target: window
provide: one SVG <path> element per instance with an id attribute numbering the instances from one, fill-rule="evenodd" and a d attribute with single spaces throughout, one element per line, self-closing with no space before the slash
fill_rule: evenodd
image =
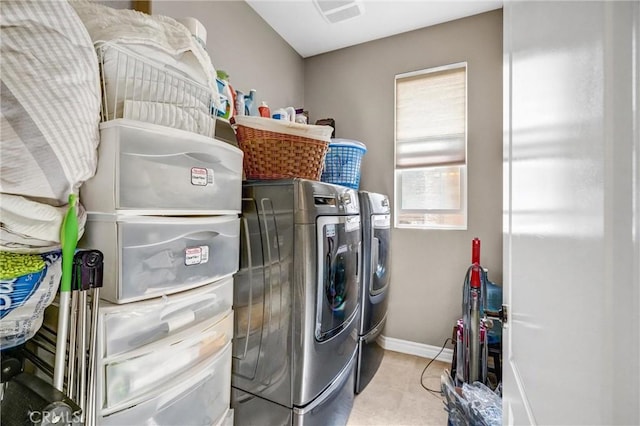
<path id="1" fill-rule="evenodd" d="M 441 229 L 467 229 L 466 119 L 467 87 L 466 62 L 395 76 L 395 226 L 402 228 Z"/>

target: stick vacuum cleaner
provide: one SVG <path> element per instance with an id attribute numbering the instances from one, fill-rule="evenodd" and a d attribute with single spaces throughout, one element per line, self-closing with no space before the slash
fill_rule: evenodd
<path id="1" fill-rule="evenodd" d="M 457 321 L 456 340 L 457 363 L 455 379 L 458 385 L 463 382 L 472 383 L 479 381 L 486 384 L 487 378 L 487 329 L 485 325 L 486 291 L 487 274 L 480 264 L 480 241 L 477 237 L 472 240 L 472 263 L 466 273 L 463 287 L 462 320 Z"/>

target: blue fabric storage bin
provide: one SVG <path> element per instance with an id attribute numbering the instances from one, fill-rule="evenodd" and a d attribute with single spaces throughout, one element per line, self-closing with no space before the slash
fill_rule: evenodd
<path id="1" fill-rule="evenodd" d="M 366 146 L 362 143 L 357 141 L 345 139 L 332 139 L 327 153 L 325 157 L 324 166 L 321 177 L 321 181 L 344 186 L 354 189 L 359 190 L 361 161 L 363 156 L 366 152 Z"/>

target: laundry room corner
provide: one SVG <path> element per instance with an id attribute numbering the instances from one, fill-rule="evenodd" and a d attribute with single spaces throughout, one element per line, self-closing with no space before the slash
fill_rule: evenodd
<path id="1" fill-rule="evenodd" d="M 494 282 L 502 283 L 502 10 L 496 10 L 477 15 L 381 39 L 310 57 L 305 60 L 305 94 L 309 109 L 320 114 L 340 117 L 336 124 L 336 134 L 367 141 L 368 153 L 363 160 L 361 184 L 362 189 L 394 194 L 394 75 L 464 60 L 468 62 L 468 128 L 467 147 L 468 169 L 468 222 L 466 230 L 440 230 L 393 228 L 391 243 L 391 284 L 388 319 L 383 335 L 391 347 L 412 349 L 421 353 L 430 353 L 434 349 L 440 349 L 447 338 L 451 337 L 453 328 L 462 311 L 462 290 L 465 273 L 470 262 L 470 241 L 479 236 L 483 245 L 483 264 Z M 395 215 L 395 200 L 391 197 L 392 215 Z"/>

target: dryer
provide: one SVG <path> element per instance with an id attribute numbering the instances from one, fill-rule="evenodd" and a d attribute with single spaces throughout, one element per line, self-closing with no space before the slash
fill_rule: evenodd
<path id="1" fill-rule="evenodd" d="M 235 280 L 234 298 L 235 320 L 232 369 L 232 404 L 237 424 L 297 425 L 302 424 L 346 424 L 352 405 L 358 332 L 361 241 L 358 193 L 350 188 L 309 180 L 295 179 L 278 181 L 248 181 L 243 184 L 243 209 L 241 221 L 241 251 L 240 268 Z"/>
<path id="2" fill-rule="evenodd" d="M 361 295 L 360 293 L 361 314 L 359 325 L 358 352 L 355 386 L 355 392 L 360 393 L 371 380 L 377 371 L 382 361 L 384 352 L 377 340 L 385 325 L 387 314 L 389 281 L 390 277 L 390 213 L 389 200 L 386 195 L 360 190 L 359 195 L 362 224 L 362 239 L 363 253 Z"/>

